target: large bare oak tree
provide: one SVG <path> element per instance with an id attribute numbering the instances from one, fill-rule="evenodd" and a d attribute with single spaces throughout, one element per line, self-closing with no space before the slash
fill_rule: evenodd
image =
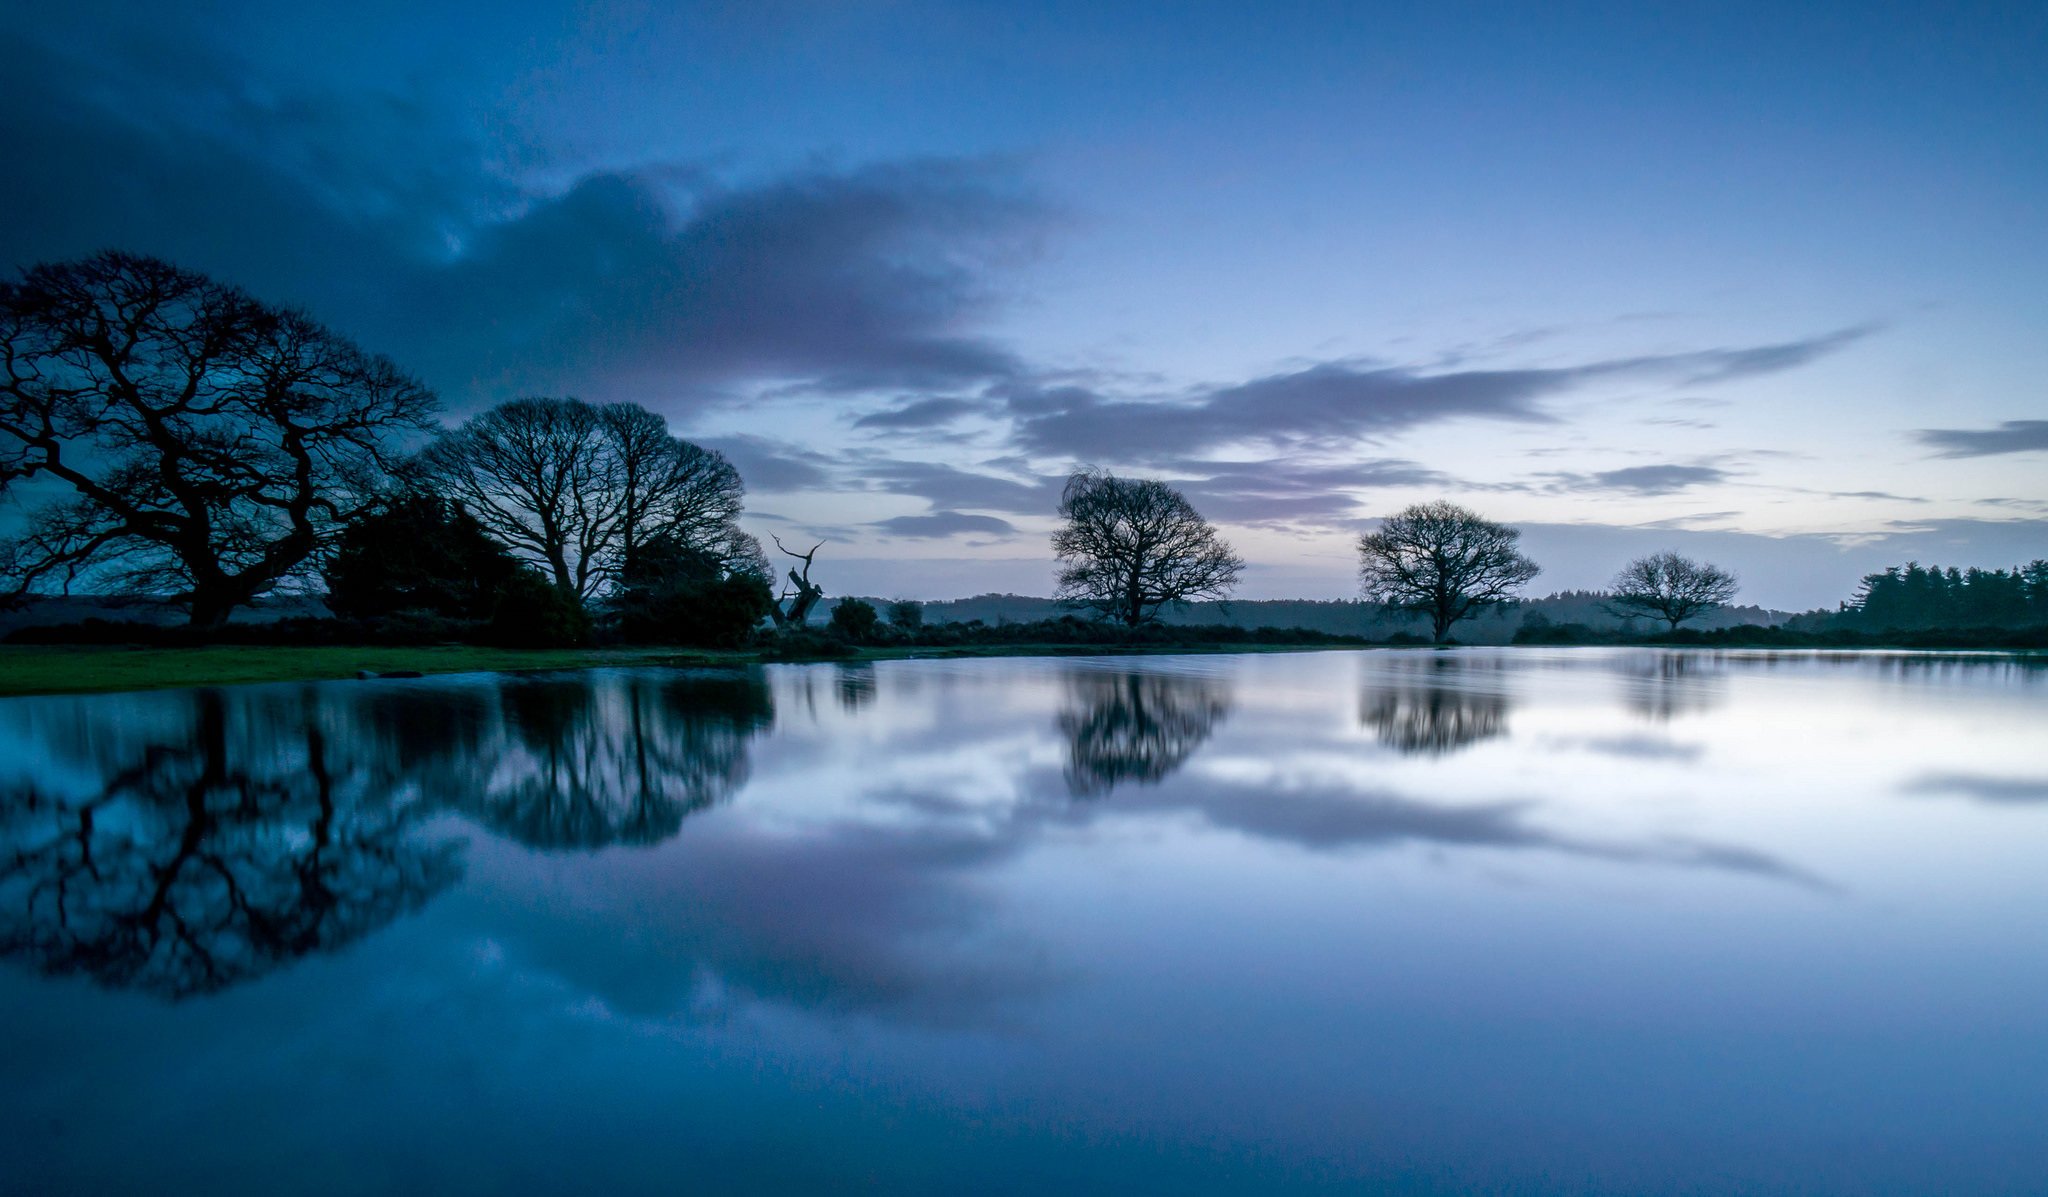
<path id="1" fill-rule="evenodd" d="M 1240 576 L 1244 563 L 1176 489 L 1158 481 L 1122 479 L 1106 471 L 1090 469 L 1072 474 L 1066 485 L 1058 512 L 1067 522 L 1053 537 L 1053 549 L 1061 563 L 1056 597 L 1069 604 L 1090 608 L 1132 627 L 1151 621 L 1164 604 L 1228 596 Z"/>
<path id="2" fill-rule="evenodd" d="M 406 436 L 429 426 L 436 407 L 432 394 L 386 359 L 367 353 L 299 311 L 261 303 L 243 291 L 153 258 L 110 252 L 73 262 L 39 265 L 0 289 L 0 490 L 18 488 L 35 496 L 21 531 L 0 545 L 0 585 L 11 598 L 52 588 L 174 592 L 189 603 L 192 623 L 208 627 L 305 569 L 336 528 L 373 500 Z"/>
<path id="3" fill-rule="evenodd" d="M 685 548 L 715 558 L 723 568 L 767 574 L 759 544 L 737 527 L 745 490 L 738 474 L 723 455 L 672 436 L 659 416 L 633 404 L 592 405 L 575 399 L 531 398 L 505 403 L 467 421 L 429 447 L 419 461 L 428 482 L 459 502 L 495 536 L 538 565 L 565 591 L 587 600 L 611 584 L 635 549 L 655 536 L 668 536 Z"/>
<path id="4" fill-rule="evenodd" d="M 1444 642 L 1450 626 L 1483 607 L 1503 601 L 1540 572 L 1538 565 L 1515 549 L 1520 531 L 1488 520 L 1467 509 L 1444 500 L 1412 506 L 1384 520 L 1379 530 L 1359 538 L 1362 588 L 1365 597 L 1429 617 L 1437 643 Z"/>
<path id="5" fill-rule="evenodd" d="M 1635 559 L 1622 568 L 1612 583 L 1610 604 L 1618 613 L 1653 615 L 1667 621 L 1674 632 L 1683 621 L 1725 605 L 1738 591 L 1739 583 L 1734 574 L 1710 563 L 1695 561 L 1670 550 Z"/>

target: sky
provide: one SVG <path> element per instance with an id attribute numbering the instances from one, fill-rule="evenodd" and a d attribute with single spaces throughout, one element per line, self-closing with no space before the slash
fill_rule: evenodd
<path id="1" fill-rule="evenodd" d="M 1406 504 L 1445 497 L 1517 527 L 1543 571 L 1532 592 L 1600 587 L 1629 556 L 1671 547 L 1735 569 L 1746 601 L 1789 610 L 1835 605 L 1865 572 L 1908 560 L 1999 568 L 2048 552 L 2048 5 L 1903 5 L 588 3 L 33 5 L 4 1 L 17 49 L 0 85 L 0 266 L 19 267 L 114 248 L 154 254 L 305 309 L 435 387 L 452 421 L 522 394 L 640 402 L 735 461 L 747 483 L 750 531 L 825 547 L 813 575 L 829 592 L 931 598 L 1052 591 L 1050 536 L 1063 477 L 1082 464 L 1173 482 L 1246 558 L 1243 598 L 1356 596 L 1356 535 Z"/>

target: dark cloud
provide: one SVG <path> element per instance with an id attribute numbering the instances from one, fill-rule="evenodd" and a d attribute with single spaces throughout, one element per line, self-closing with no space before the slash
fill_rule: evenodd
<path id="1" fill-rule="evenodd" d="M 799 446 L 767 438 L 747 435 L 700 438 L 699 444 L 723 453 L 733 464 L 750 490 L 770 492 L 797 491 L 822 487 L 832 479 L 828 469 L 836 463 L 832 457 Z"/>
<path id="2" fill-rule="evenodd" d="M 922 429 L 941 426 L 963 416 L 985 409 L 983 405 L 965 399 L 940 397 L 916 401 L 895 409 L 872 413 L 861 417 L 854 422 L 854 427 L 887 430 Z"/>
<path id="3" fill-rule="evenodd" d="M 1016 385 L 1001 392 L 1017 422 L 1018 444 L 1034 453 L 1131 462 L 1201 452 L 1235 444 L 1334 444 L 1390 435 L 1413 427 L 1458 418 L 1551 423 L 1554 418 L 1537 406 L 1540 400 L 1608 378 L 1674 378 L 1687 383 L 1718 382 L 1796 368 L 1857 341 L 1875 330 L 1859 327 L 1783 344 L 1614 359 L 1556 368 L 1430 372 L 1349 362 L 1331 362 L 1202 391 L 1190 398 L 1118 399 L 1078 385 L 1041 389 Z"/>
<path id="4" fill-rule="evenodd" d="M 868 525 L 890 536 L 906 538 L 933 539 L 965 534 L 1007 535 L 1017 531 L 1013 525 L 997 517 L 940 510 L 930 514 L 898 517 L 874 522 Z"/>
<path id="5" fill-rule="evenodd" d="M 262 75 L 218 48 L 168 29 L 149 48 L 100 43 L 73 53 L 60 38 L 24 39 L 0 84 L 0 154 L 20 165 L 0 234 L 0 259 L 17 265 L 116 247 L 151 253 L 242 283 L 264 297 L 307 305 L 318 317 L 418 372 L 456 405 L 529 392 L 635 399 L 671 411 L 713 398 L 734 381 L 793 381 L 815 389 L 942 388 L 1017 375 L 1015 358 L 969 328 L 992 300 L 990 264 L 1029 247 L 1045 211 L 1000 163 L 942 160 L 899 162 L 732 184 L 705 170 L 668 166 L 590 174 L 537 194 L 488 169 L 485 150 L 418 97 L 352 91 L 346 98 Z"/>
<path id="6" fill-rule="evenodd" d="M 1057 506 L 1065 478 L 1034 475 L 1029 481 L 1019 481 L 933 462 L 886 460 L 861 462 L 858 467 L 859 476 L 877 488 L 888 492 L 924 498 L 936 507 L 987 510 L 1026 515 L 1050 515 Z"/>
<path id="7" fill-rule="evenodd" d="M 1906 496 L 1884 491 L 1865 490 L 1861 491 L 1845 491 L 1823 492 L 1834 498 L 1852 498 L 1895 501 L 1918 504 L 1924 504 L 1931 501 L 1923 497 Z"/>
<path id="8" fill-rule="evenodd" d="M 2048 420 L 2015 420 L 2004 422 L 1994 428 L 1979 430 L 1944 429 L 1922 429 L 1913 434 L 1923 444 L 1938 451 L 1933 455 L 1942 458 L 1963 458 L 2048 450 Z"/>
<path id="9" fill-rule="evenodd" d="M 1165 464 L 1172 472 L 1202 475 L 1175 483 L 1207 518 L 1217 521 L 1245 524 L 1329 523 L 1351 517 L 1357 505 L 1353 490 L 1391 487 L 1447 485 L 1452 481 L 1445 475 L 1405 459 L 1381 458 L 1338 466 L 1296 466 L 1286 461 L 1218 461 L 1182 460 Z"/>
<path id="10" fill-rule="evenodd" d="M 1666 464 L 1662 465 L 1632 467 L 1599 472 L 1584 476 L 1577 484 L 1577 488 L 1614 490 L 1649 496 L 1669 494 L 1694 486 L 1722 481 L 1731 476 L 1725 471 L 1714 467 Z"/>
<path id="11" fill-rule="evenodd" d="M 1698 384 L 1714 383 L 1783 372 L 1801 367 L 1880 331 L 1880 324 L 1864 324 L 1815 337 L 1776 344 L 1744 348 L 1711 350 L 1675 356 L 1672 361 L 1690 363 L 1691 373 L 1688 382 Z M 1648 363 L 1657 359 L 1641 359 Z"/>

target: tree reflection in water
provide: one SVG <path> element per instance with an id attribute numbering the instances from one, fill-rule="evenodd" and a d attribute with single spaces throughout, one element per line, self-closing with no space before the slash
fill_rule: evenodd
<path id="1" fill-rule="evenodd" d="M 437 811 L 454 811 L 528 846 L 555 850 L 658 842 L 676 833 L 687 816 L 730 795 L 746 779 L 749 738 L 773 722 L 767 687 L 752 676 L 643 673 L 507 680 L 503 684 L 415 688 L 315 686 L 282 695 L 273 689 L 117 696 L 7 707 L 45 754 L 25 779 L 0 783 L 0 955 L 56 973 L 175 998 L 215 991 L 257 977 L 309 954 L 342 948 L 419 908 L 462 876 L 461 842 L 424 834 L 421 825 Z"/>
<path id="2" fill-rule="evenodd" d="M 1067 702 L 1057 717 L 1057 726 L 1069 743 L 1065 777 L 1070 792 L 1077 797 L 1097 797 L 1124 783 L 1154 784 L 1175 771 L 1210 737 L 1231 706 L 1228 685 L 1219 678 L 1174 673 L 1078 671 L 1067 675 Z"/>
<path id="3" fill-rule="evenodd" d="M 1725 667 L 1717 657 L 1699 652 L 1677 651 L 1654 651 L 1644 655 L 1627 657 L 1621 665 L 1624 705 L 1637 716 L 1649 722 L 1669 722 L 1678 716 L 1706 712 L 1721 701 Z"/>
<path id="4" fill-rule="evenodd" d="M 616 844 L 651 845 L 676 834 L 685 818 L 727 797 L 747 780 L 749 740 L 773 723 L 773 701 L 765 684 L 749 675 L 666 675 L 637 673 L 513 681 L 500 691 L 511 742 L 486 775 L 445 795 L 442 802 L 521 844 L 542 849 L 594 849 Z"/>
<path id="5" fill-rule="evenodd" d="M 1431 657 L 1420 669 L 1399 671 L 1387 681 L 1368 686 L 1360 700 L 1360 722 L 1373 730 L 1378 741 L 1403 754 L 1446 755 L 1506 733 L 1509 703 L 1496 678 L 1478 676 L 1469 666 L 1452 657 Z"/>
<path id="6" fill-rule="evenodd" d="M 31 782 L 0 792 L 0 955 L 28 961 L 50 974 L 86 976 L 105 986 L 142 989 L 171 999 L 216 991 L 274 970 L 312 952 L 340 949 L 417 908 L 461 875 L 460 844 L 411 835 L 418 808 L 348 791 L 352 771 L 330 742 L 316 703 L 237 704 L 233 715 L 219 691 L 180 696 L 190 707 L 170 738 L 149 738 L 97 792 L 74 798 Z M 90 765 L 95 754 L 122 748 L 120 728 L 82 726 L 49 747 Z"/>

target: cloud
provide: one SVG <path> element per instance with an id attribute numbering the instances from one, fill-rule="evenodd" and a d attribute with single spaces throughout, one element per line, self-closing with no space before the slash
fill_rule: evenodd
<path id="1" fill-rule="evenodd" d="M 22 264 L 118 247 L 159 255 L 247 286 L 261 297 L 306 305 L 318 318 L 418 373 L 457 407 L 533 392 L 638 400 L 672 413 L 723 397 L 734 382 L 784 381 L 827 392 L 887 386 L 938 389 L 1016 376 L 1018 360 L 973 327 L 999 296 L 990 282 L 998 264 L 1030 251 L 1049 212 L 1003 162 L 927 158 L 736 181 L 685 163 L 591 172 L 539 190 L 490 169 L 484 147 L 419 96 L 358 91 L 331 95 L 297 80 L 267 77 L 217 46 L 167 28 L 153 49 L 100 43 L 73 52 L 60 38 L 25 38 L 0 85 L 0 155 L 32 166 L 33 181 L 13 190 L 0 239 L 0 260 Z"/>
<path id="2" fill-rule="evenodd" d="M 749 490 L 771 492 L 789 492 L 823 487 L 832 480 L 828 469 L 837 463 L 833 457 L 800 446 L 768 438 L 744 434 L 697 439 L 701 446 L 722 452 L 739 472 Z"/>
<path id="3" fill-rule="evenodd" d="M 938 507 L 979 509 L 1026 515 L 1045 515 L 1054 512 L 1064 485 L 1064 477 L 1033 476 L 1030 481 L 1019 481 L 933 462 L 897 460 L 872 460 L 858 463 L 859 476 L 884 491 L 921 497 Z"/>
<path id="4" fill-rule="evenodd" d="M 1722 481 L 1731 476 L 1725 471 L 1714 467 L 1666 464 L 1662 465 L 1631 467 L 1583 475 L 1575 488 L 1613 490 L 1648 496 L 1672 494 L 1690 487 Z"/>
<path id="5" fill-rule="evenodd" d="M 872 413 L 861 417 L 854 422 L 854 427 L 890 430 L 923 429 L 941 426 L 963 416 L 985 409 L 982 405 L 965 399 L 940 397 L 920 400 L 895 409 Z"/>
<path id="6" fill-rule="evenodd" d="M 1568 367 L 1428 372 L 1407 367 L 1375 366 L 1352 360 L 1326 362 L 1241 383 L 1198 389 L 1192 396 L 1145 399 L 1112 397 L 1084 387 L 1035 388 L 1022 384 L 999 390 L 1015 420 L 1018 445 L 1039 454 L 1128 462 L 1247 444 L 1333 446 L 1388 436 L 1416 427 L 1459 418 L 1531 423 L 1555 422 L 1538 401 L 1607 379 L 1668 378 L 1690 383 L 1718 382 L 1792 369 L 1849 345 L 1875 331 L 1867 325 L 1780 344 L 1601 360 Z"/>
<path id="7" fill-rule="evenodd" d="M 1406 459 L 1380 458 L 1339 466 L 1300 466 L 1284 461 L 1218 461 L 1184 460 L 1167 463 L 1167 469 L 1201 476 L 1175 482 L 1207 519 L 1242 524 L 1330 523 L 1355 514 L 1357 489 L 1446 485 L 1452 481 L 1445 475 Z"/>
<path id="8" fill-rule="evenodd" d="M 996 517 L 948 511 L 940 511 L 924 515 L 902 516 L 874 522 L 869 525 L 891 536 L 906 538 L 941 538 L 964 534 L 1008 535 L 1017 531 L 1009 522 Z"/>
<path id="9" fill-rule="evenodd" d="M 2004 422 L 1994 428 L 1979 430 L 1944 429 L 1920 429 L 1914 435 L 1921 443 L 1937 450 L 1934 456 L 1940 458 L 1964 458 L 2048 450 L 2048 420 L 2015 420 Z"/>

